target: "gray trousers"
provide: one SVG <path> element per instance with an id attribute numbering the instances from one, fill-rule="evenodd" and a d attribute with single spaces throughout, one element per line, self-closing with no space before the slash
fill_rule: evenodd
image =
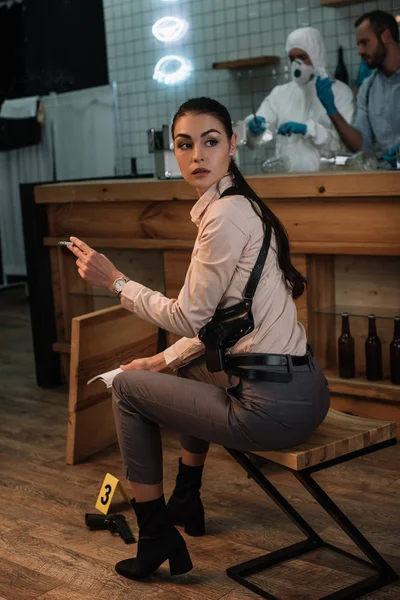
<path id="1" fill-rule="evenodd" d="M 138 483 L 157 484 L 163 480 L 162 451 L 160 424 L 180 431 L 182 448 L 193 453 L 203 453 L 207 451 L 211 442 L 230 448 L 245 451 L 275 450 L 293 446 L 303 441 L 324 419 L 329 408 L 329 391 L 326 380 L 315 360 L 309 365 L 293 367 L 293 380 L 289 383 L 267 382 L 251 382 L 233 377 L 231 382 L 226 372 L 208 373 L 203 356 L 179 370 L 179 377 L 147 371 L 126 371 L 117 375 L 113 383 L 113 407 L 118 439 L 127 479 Z M 274 371 L 286 369 L 273 367 Z"/>

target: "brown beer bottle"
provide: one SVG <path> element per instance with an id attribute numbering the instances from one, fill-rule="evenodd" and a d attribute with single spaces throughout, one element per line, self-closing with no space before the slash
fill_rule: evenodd
<path id="1" fill-rule="evenodd" d="M 400 385 L 400 316 L 396 316 L 394 319 L 394 334 L 393 339 L 390 345 L 390 371 L 391 381 L 393 384 Z"/>
<path id="2" fill-rule="evenodd" d="M 382 380 L 382 349 L 380 340 L 377 334 L 376 323 L 376 318 L 374 314 L 370 314 L 368 317 L 369 327 L 368 332 L 368 336 L 365 342 L 366 372 L 366 376 L 369 381 L 377 381 Z"/>
<path id="3" fill-rule="evenodd" d="M 338 354 L 339 376 L 342 378 L 351 378 L 355 377 L 355 349 L 354 338 L 350 335 L 349 314 L 346 312 L 342 312 L 342 329 L 341 334 L 338 340 Z"/>

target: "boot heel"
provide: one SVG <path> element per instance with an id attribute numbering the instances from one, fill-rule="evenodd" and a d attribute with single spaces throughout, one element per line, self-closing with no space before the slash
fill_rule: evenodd
<path id="1" fill-rule="evenodd" d="M 189 553 L 186 547 L 174 551 L 169 558 L 169 562 L 170 574 L 172 576 L 183 574 L 193 569 L 193 565 Z"/>
<path id="2" fill-rule="evenodd" d="M 187 535 L 194 537 L 200 537 L 205 535 L 205 526 L 204 522 L 201 522 L 197 523 L 187 523 L 185 526 L 184 530 Z"/>

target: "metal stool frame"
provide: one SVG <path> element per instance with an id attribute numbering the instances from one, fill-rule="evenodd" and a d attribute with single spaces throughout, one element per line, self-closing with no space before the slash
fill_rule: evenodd
<path id="1" fill-rule="evenodd" d="M 261 597 L 270 600 L 279 600 L 279 598 L 246 579 L 248 576 L 320 548 L 326 548 L 373 569 L 374 574 L 346 587 L 322 597 L 320 600 L 355 600 L 365 594 L 380 588 L 399 579 L 398 575 L 312 477 L 314 473 L 396 444 L 397 440 L 394 438 L 325 462 L 298 471 L 279 465 L 289 470 L 339 526 L 367 557 L 367 561 L 323 540 L 264 475 L 258 467 L 266 463 L 277 464 L 256 454 L 248 453 L 226 448 L 229 453 L 243 468 L 248 474 L 306 536 L 305 540 L 231 567 L 226 570 L 228 576 Z"/>

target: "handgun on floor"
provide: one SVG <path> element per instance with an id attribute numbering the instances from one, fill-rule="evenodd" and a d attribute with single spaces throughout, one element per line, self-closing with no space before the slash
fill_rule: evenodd
<path id="1" fill-rule="evenodd" d="M 85 523 L 91 531 L 108 529 L 113 534 L 118 534 L 127 545 L 135 542 L 135 539 L 125 517 L 120 514 L 116 514 L 107 516 L 85 513 Z"/>

